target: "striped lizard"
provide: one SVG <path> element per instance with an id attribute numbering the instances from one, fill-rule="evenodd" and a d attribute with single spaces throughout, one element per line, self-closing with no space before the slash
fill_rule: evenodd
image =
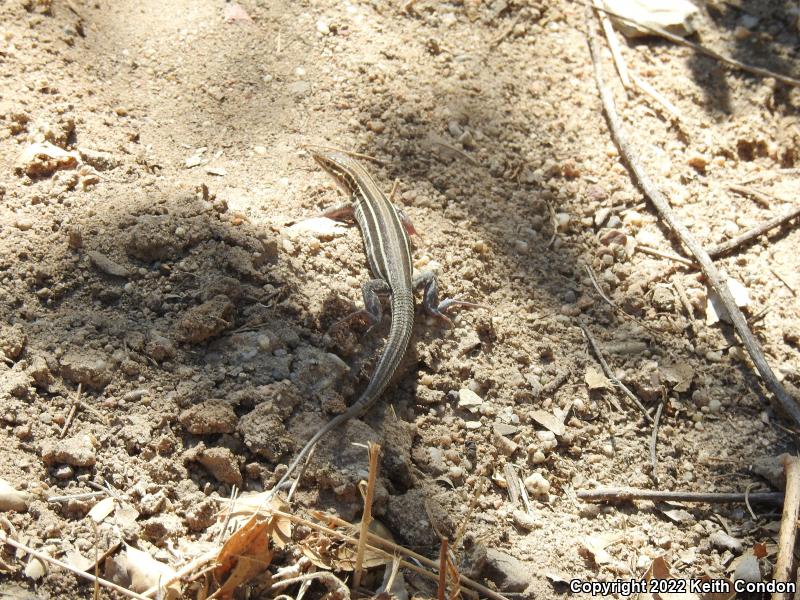
<path id="1" fill-rule="evenodd" d="M 414 275 L 409 234 L 414 233 L 413 227 L 404 214 L 391 203 L 364 167 L 345 152 L 315 146 L 306 148 L 317 163 L 332 177 L 349 200 L 347 204 L 325 211 L 324 216 L 336 219 L 354 219 L 360 227 L 369 266 L 374 278 L 362 286 L 364 308 L 345 318 L 365 317 L 373 328 L 382 320 L 381 296 L 390 296 L 391 325 L 384 351 L 364 392 L 346 411 L 336 416 L 314 434 L 295 457 L 272 491 L 277 491 L 289 478 L 301 462 L 324 436 L 343 423 L 366 412 L 383 393 L 406 352 L 412 332 L 414 316 L 414 289 L 423 288 L 423 305 L 427 313 L 451 325 L 450 319 L 443 313 L 452 306 L 481 307 L 480 305 L 449 298 L 439 303 L 437 280 L 433 272 L 425 270 Z"/>

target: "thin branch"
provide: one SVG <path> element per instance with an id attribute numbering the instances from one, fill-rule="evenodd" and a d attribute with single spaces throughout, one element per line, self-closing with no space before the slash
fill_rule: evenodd
<path id="1" fill-rule="evenodd" d="M 777 581 L 789 581 L 794 554 L 798 514 L 800 510 L 800 460 L 795 456 L 785 456 L 783 461 L 786 477 L 785 497 L 783 507 L 778 544 L 777 558 L 772 576 Z M 775 592 L 772 596 L 772 600 L 784 600 L 784 594 Z"/>
<path id="2" fill-rule="evenodd" d="M 447 572 L 448 571 L 447 566 L 448 540 L 446 537 L 442 537 L 440 542 L 439 563 L 439 575 L 437 585 L 437 600 L 445 600 L 446 596 Z"/>
<path id="3" fill-rule="evenodd" d="M 370 532 L 366 535 L 369 543 L 368 549 L 392 561 L 397 554 L 409 557 L 433 570 L 433 572 L 424 569 L 409 561 L 401 560 L 401 567 L 407 568 L 433 580 L 438 580 L 437 569 L 438 571 L 438 563 L 408 548 L 399 545 Z M 307 526 L 352 544 L 357 543 L 356 539 L 338 531 L 282 511 L 270 510 L 271 513 L 276 515 Z M 460 574 L 459 579 L 461 583 L 475 591 L 493 600 L 507 600 L 505 596 L 494 591 L 464 575 Z M 351 528 L 352 524 L 333 515 L 319 512 L 315 512 L 320 519 L 325 519 L 338 526 Z"/>
<path id="4" fill-rule="evenodd" d="M 662 400 L 659 404 L 656 411 L 653 422 L 653 429 L 650 442 L 650 453 L 652 468 L 652 477 L 656 484 L 658 483 L 657 470 L 658 459 L 657 458 L 657 443 L 660 420 L 663 409 L 667 401 L 666 389 L 662 386 Z"/>
<path id="5" fill-rule="evenodd" d="M 632 72 L 631 73 L 631 78 L 638 88 L 654 99 L 658 103 L 677 121 L 683 121 L 684 117 L 678 108 L 647 81 Z"/>
<path id="6" fill-rule="evenodd" d="M 709 257 L 716 258 L 725 254 L 742 245 L 791 220 L 800 215 L 800 206 L 790 209 L 787 213 L 775 217 L 756 226 L 742 234 L 731 239 L 716 245 L 708 251 Z"/>
<path id="7" fill-rule="evenodd" d="M 590 502 L 597 502 L 620 503 L 635 500 L 647 500 L 657 502 L 661 501 L 672 502 L 698 502 L 715 504 L 720 503 L 741 503 L 745 501 L 746 493 L 720 492 L 716 493 L 710 492 L 668 491 L 652 490 L 629 488 L 600 488 L 595 490 L 577 491 L 577 497 L 582 500 Z M 778 505 L 783 504 L 784 496 L 781 492 L 760 492 L 747 495 L 749 502 Z"/>
<path id="8" fill-rule="evenodd" d="M 362 568 L 367 541 L 367 535 L 372 518 L 372 506 L 374 495 L 375 484 L 379 467 L 378 463 L 380 454 L 380 445 L 370 441 L 368 448 L 369 460 L 369 470 L 367 486 L 364 502 L 364 508 L 360 526 L 360 530 L 357 549 L 352 590 L 357 590 L 360 586 L 362 575 Z"/>
<path id="9" fill-rule="evenodd" d="M 610 20 L 606 15 L 601 13 L 600 18 L 601 24 L 609 46 L 620 79 L 624 88 L 631 89 L 631 83 L 628 70 L 624 59 L 616 33 Z M 593 3 L 596 8 L 602 8 L 602 4 L 601 0 L 593 0 Z"/>
<path id="10" fill-rule="evenodd" d="M 761 205 L 767 208 L 770 208 L 772 202 L 776 200 L 776 198 L 772 197 L 760 190 L 758 190 L 737 184 L 729 184 L 728 189 L 734 192 L 751 198 Z"/>
<path id="11" fill-rule="evenodd" d="M 27 553 L 41 561 L 50 563 L 68 571 L 79 577 L 97 583 L 101 586 L 114 590 L 128 597 L 138 600 L 149 600 L 147 597 L 105 580 L 83 571 L 66 563 L 25 545 L 7 536 L 4 532 L 0 531 L 0 543 L 8 544 Z"/>
<path id="12" fill-rule="evenodd" d="M 580 324 L 581 329 L 588 342 L 599 362 L 606 376 L 615 386 L 620 388 L 625 394 L 641 411 L 647 420 L 652 423 L 654 421 L 636 395 L 615 376 L 609 366 L 601 352 L 598 345 L 589 331 L 584 325 Z"/>
<path id="13" fill-rule="evenodd" d="M 640 27 L 677 44 L 687 47 L 725 63 L 738 69 L 760 76 L 773 78 L 786 84 L 795 87 L 800 87 L 800 80 L 759 67 L 747 64 L 721 54 L 711 49 L 687 40 L 658 27 L 654 27 L 640 22 L 607 9 L 598 7 L 597 10 L 622 20 L 633 23 Z M 584 6 L 590 6 L 586 2 Z"/>
<path id="14" fill-rule="evenodd" d="M 775 375 L 765 358 L 758 342 L 751 332 L 743 315 L 737 306 L 728 287 L 707 253 L 675 215 L 666 199 L 647 174 L 639 162 L 636 151 L 628 139 L 621 120 L 617 112 L 612 94 L 605 84 L 599 52 L 596 39 L 595 23 L 587 6 L 586 24 L 588 41 L 594 69 L 595 78 L 607 119 L 610 132 L 621 154 L 640 188 L 656 209 L 663 220 L 676 235 L 695 258 L 713 290 L 718 294 L 729 315 L 735 329 L 742 340 L 766 385 L 773 393 L 782 407 L 798 426 L 800 423 L 800 406 L 787 392 Z"/>

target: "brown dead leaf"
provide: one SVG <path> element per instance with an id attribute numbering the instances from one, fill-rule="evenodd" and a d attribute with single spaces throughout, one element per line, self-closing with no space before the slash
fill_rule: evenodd
<path id="1" fill-rule="evenodd" d="M 672 363 L 674 364 L 662 365 L 659 369 L 661 379 L 665 381 L 673 386 L 674 391 L 679 392 L 685 392 L 689 390 L 694 376 L 694 369 L 687 363 Z"/>
<path id="2" fill-rule="evenodd" d="M 590 390 L 606 389 L 610 389 L 610 383 L 604 374 L 591 367 L 586 369 L 585 382 Z"/>
<path id="3" fill-rule="evenodd" d="M 553 433 L 557 436 L 563 436 L 565 432 L 565 427 L 563 419 L 545 410 L 535 410 L 531 415 L 532 419 Z M 587 372 L 587 378 L 588 376 L 588 370 Z"/>
<path id="4" fill-rule="evenodd" d="M 582 538 L 580 542 L 583 549 L 594 561 L 598 566 L 611 563 L 615 559 L 604 549 L 616 540 L 606 535 L 590 535 Z"/>
<path id="5" fill-rule="evenodd" d="M 125 552 L 119 555 L 116 560 L 121 568 L 127 573 L 131 580 L 130 589 L 139 593 L 143 592 L 154 586 L 160 585 L 173 577 L 176 573 L 170 566 L 155 559 L 149 554 L 136 548 L 126 545 Z M 178 581 L 166 586 L 167 597 L 176 597 L 180 592 Z"/>
<path id="6" fill-rule="evenodd" d="M 272 550 L 269 543 L 275 520 L 260 518 L 255 514 L 226 541 L 217 557 L 217 567 L 214 572 L 217 581 L 224 581 L 218 593 L 220 598 L 227 599 L 232 598 L 234 592 L 238 587 L 260 574 L 265 572 L 272 559 Z"/>
<path id="7" fill-rule="evenodd" d="M 651 564 L 643 579 L 647 582 L 648 592 L 639 594 L 638 600 L 701 600 L 697 595 L 689 592 L 688 581 L 682 580 L 673 576 L 667 563 L 663 557 L 657 557 Z M 659 585 L 659 589 L 655 589 L 650 593 L 651 585 Z M 660 589 L 667 590 L 662 592 L 658 590 Z M 651 584 L 651 581 L 659 583 Z"/>

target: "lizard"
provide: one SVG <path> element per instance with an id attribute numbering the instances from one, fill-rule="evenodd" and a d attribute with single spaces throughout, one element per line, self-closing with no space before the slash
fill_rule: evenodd
<path id="1" fill-rule="evenodd" d="M 324 212 L 323 216 L 339 220 L 354 219 L 361 230 L 366 256 L 373 278 L 362 286 L 364 308 L 345 318 L 364 317 L 370 322 L 370 329 L 381 321 L 383 312 L 380 297 L 390 296 L 391 324 L 384 350 L 366 388 L 357 400 L 342 413 L 332 418 L 309 439 L 292 461 L 273 490 L 279 490 L 318 442 L 331 431 L 351 419 L 362 415 L 378 400 L 386 388 L 407 350 L 411 336 L 415 312 L 414 293 L 415 289 L 423 289 L 423 306 L 428 314 L 452 325 L 444 311 L 453 306 L 478 307 L 482 305 L 449 298 L 439 303 L 437 277 L 432 271 L 424 271 L 414 274 L 409 235 L 414 233 L 413 226 L 403 212 L 386 197 L 367 170 L 355 159 L 343 151 L 307 145 L 306 150 L 325 172 L 333 178 L 343 193 L 349 198 L 349 202 Z"/>

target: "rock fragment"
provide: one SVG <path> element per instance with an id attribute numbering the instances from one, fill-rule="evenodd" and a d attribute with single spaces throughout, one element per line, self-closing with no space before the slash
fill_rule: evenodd
<path id="1" fill-rule="evenodd" d="M 191 434 L 200 435 L 230 433 L 236 429 L 237 417 L 232 407 L 223 400 L 213 399 L 202 402 L 183 411 L 178 418 L 181 423 Z"/>
<path id="2" fill-rule="evenodd" d="M 65 464 L 77 467 L 90 467 L 94 465 L 96 461 L 96 454 L 95 449 L 90 440 L 87 436 L 76 436 L 60 440 L 47 439 L 42 444 L 41 453 L 44 463 L 48 465 Z"/>

